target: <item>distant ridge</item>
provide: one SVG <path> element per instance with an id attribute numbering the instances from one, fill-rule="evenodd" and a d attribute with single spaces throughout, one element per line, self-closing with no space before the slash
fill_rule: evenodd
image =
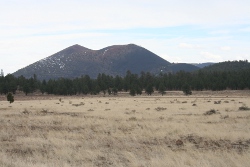
<path id="1" fill-rule="evenodd" d="M 133 73 L 139 74 L 143 71 L 146 72 L 150 72 L 154 74 L 158 74 L 161 72 L 175 72 L 181 70 L 189 71 L 193 71 L 199 69 L 198 67 L 188 64 L 172 64 L 157 55 L 146 49 L 142 47 L 138 46 L 134 44 L 122 45 L 115 45 L 111 46 L 98 50 L 92 50 L 76 44 L 54 54 L 44 59 L 38 61 L 13 73 L 14 76 L 19 76 L 23 75 L 24 77 L 29 78 L 36 74 L 38 79 L 54 79 L 62 77 L 67 78 L 74 78 L 86 75 L 88 75 L 92 78 L 96 78 L 99 73 L 103 73 L 114 76 L 118 75 L 123 77 L 129 69 Z"/>
<path id="2" fill-rule="evenodd" d="M 203 71 L 211 71 L 209 72 L 218 71 L 223 71 L 221 72 L 225 71 L 227 72 L 230 71 L 237 71 L 241 70 L 250 69 L 250 63 L 246 60 L 241 60 L 239 61 L 229 61 L 216 63 L 205 67 L 200 70 Z"/>

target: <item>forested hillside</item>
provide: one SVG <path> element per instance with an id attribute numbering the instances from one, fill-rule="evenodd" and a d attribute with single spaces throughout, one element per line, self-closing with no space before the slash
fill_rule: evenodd
<path id="1" fill-rule="evenodd" d="M 204 67 L 202 70 L 203 71 L 237 71 L 241 70 L 250 69 L 250 64 L 247 60 L 243 61 L 242 60 L 238 61 L 228 61 L 224 62 L 216 63 L 212 65 Z"/>

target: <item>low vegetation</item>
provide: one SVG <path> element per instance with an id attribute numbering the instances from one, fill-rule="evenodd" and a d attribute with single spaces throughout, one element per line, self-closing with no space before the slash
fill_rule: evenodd
<path id="1" fill-rule="evenodd" d="M 204 115 L 209 115 L 216 114 L 217 113 L 215 109 L 212 109 L 204 113 Z"/>
<path id="2" fill-rule="evenodd" d="M 5 101 L 0 101 L 0 143 L 1 147 L 0 152 L 0 166 L 22 167 L 47 166 L 161 166 L 184 166 L 188 167 L 197 166 L 212 167 L 216 166 L 221 167 L 227 166 L 229 167 L 240 166 L 245 167 L 249 166 L 250 148 L 250 113 L 246 111 L 239 112 L 238 109 L 244 105 L 248 108 L 250 104 L 249 96 L 245 97 L 233 95 L 234 101 L 229 100 L 231 95 L 229 92 L 227 99 L 231 103 L 223 103 L 216 105 L 207 101 L 218 101 L 218 97 L 203 94 L 195 97 L 191 96 L 183 96 L 180 91 L 181 96 L 148 96 L 146 95 L 134 98 L 126 96 L 121 97 L 117 96 L 109 97 L 97 96 L 94 98 L 91 96 L 83 98 L 79 96 L 65 97 L 58 101 L 58 97 L 52 97 L 43 99 L 34 99 L 34 96 L 29 96 L 30 99 L 21 100 L 17 100 L 9 108 L 9 102 Z M 58 102 L 64 106 L 57 105 Z M 196 103 L 197 107 L 191 105 Z M 185 109 L 180 110 L 180 107 Z"/>
<path id="3" fill-rule="evenodd" d="M 158 107 L 154 109 L 157 111 L 163 111 L 168 109 L 163 107 L 162 107 Z"/>
<path id="4" fill-rule="evenodd" d="M 240 107 L 239 106 L 239 110 L 244 110 L 242 111 L 250 110 L 250 108 L 248 106 L 244 105 Z"/>

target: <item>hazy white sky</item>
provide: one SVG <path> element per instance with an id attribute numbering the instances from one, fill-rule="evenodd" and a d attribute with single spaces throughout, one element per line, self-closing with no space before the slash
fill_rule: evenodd
<path id="1" fill-rule="evenodd" d="M 5 74 L 14 72 L 21 68 L 53 54 L 71 45 L 78 44 L 91 49 L 99 49 L 116 44 L 125 44 L 134 43 L 150 50 L 165 59 L 171 62 L 185 62 L 190 63 L 211 62 L 215 62 L 231 60 L 241 60 L 250 59 L 250 0 L 211 0 L 207 1 L 195 0 L 119 0 L 46 0 L 41 1 L 29 0 L 0 0 L 0 69 L 4 70 Z"/>

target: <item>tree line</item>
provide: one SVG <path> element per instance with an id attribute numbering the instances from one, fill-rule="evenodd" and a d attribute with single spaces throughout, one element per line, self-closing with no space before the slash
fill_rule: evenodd
<path id="1" fill-rule="evenodd" d="M 191 90 L 209 90 L 216 91 L 229 89 L 236 90 L 250 89 L 250 69 L 235 71 L 223 71 L 225 72 L 217 71 L 209 72 L 200 70 L 193 73 L 181 71 L 174 73 L 162 73 L 158 75 L 154 75 L 148 72 L 146 73 L 142 71 L 140 75 L 131 73 L 129 70 L 124 77 L 118 76 L 113 77 L 105 74 L 99 74 L 95 80 L 86 75 L 73 79 L 62 78 L 58 79 L 43 80 L 41 81 L 37 79 L 36 75 L 30 78 L 26 78 L 22 76 L 16 77 L 10 74 L 4 76 L 0 76 L 0 94 L 7 94 L 10 92 L 14 94 L 18 91 L 23 91 L 26 95 L 34 92 L 39 91 L 43 94 L 65 95 L 88 94 L 95 95 L 100 93 L 107 94 L 116 94 L 121 91 L 129 92 L 131 96 L 139 95 L 143 92 L 150 95 L 154 92 L 158 92 L 163 95 L 165 91 L 190 89 Z"/>

